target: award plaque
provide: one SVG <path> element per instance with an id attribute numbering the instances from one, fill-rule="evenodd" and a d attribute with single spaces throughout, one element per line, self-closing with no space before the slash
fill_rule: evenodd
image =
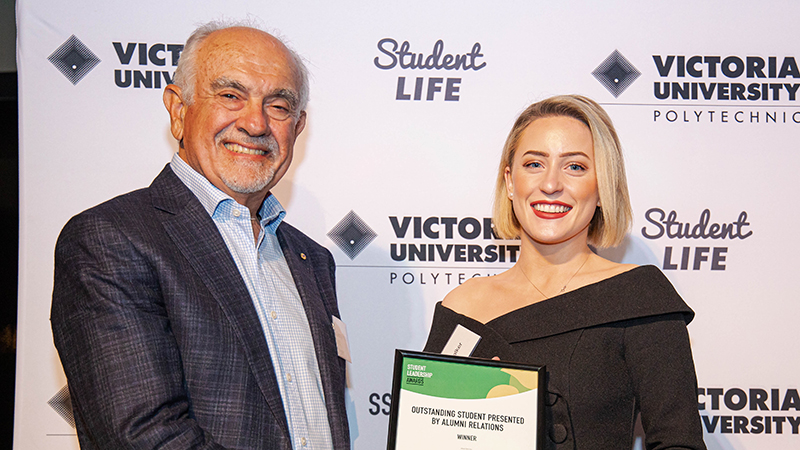
<path id="1" fill-rule="evenodd" d="M 542 449 L 544 444 L 544 366 L 534 366 L 517 363 L 400 350 L 396 349 L 387 450 L 518 450 Z"/>

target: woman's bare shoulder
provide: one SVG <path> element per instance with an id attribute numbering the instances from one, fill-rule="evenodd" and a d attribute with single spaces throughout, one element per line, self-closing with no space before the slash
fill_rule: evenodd
<path id="1" fill-rule="evenodd" d="M 618 263 L 611 261 L 606 260 L 608 264 L 605 266 L 604 271 L 606 276 L 603 278 L 609 278 L 631 270 L 635 268 L 640 267 L 636 264 L 632 264 Z"/>
<path id="2" fill-rule="evenodd" d="M 586 265 L 585 269 L 581 271 L 570 286 L 571 290 L 608 279 L 638 267 L 636 264 L 624 264 L 615 262 L 596 255 L 590 263 Z"/>
<path id="3" fill-rule="evenodd" d="M 450 291 L 445 297 L 442 302 L 443 305 L 457 312 L 462 308 L 475 301 L 475 299 L 479 297 L 481 292 L 485 290 L 485 280 L 481 278 L 473 278 L 467 280 L 462 284 Z"/>
<path id="4" fill-rule="evenodd" d="M 487 277 L 477 277 L 469 279 L 451 291 L 442 301 L 442 305 L 458 313 L 474 318 L 480 317 L 487 304 L 487 300 L 496 297 L 497 292 L 502 286 L 502 275 Z"/>
<path id="5" fill-rule="evenodd" d="M 591 266 L 596 278 L 603 279 L 610 278 L 633 269 L 640 266 L 636 264 L 619 263 L 605 258 L 595 253 Z"/>

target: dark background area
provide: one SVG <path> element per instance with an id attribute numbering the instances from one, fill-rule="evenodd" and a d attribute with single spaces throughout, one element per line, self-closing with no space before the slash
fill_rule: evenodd
<path id="1" fill-rule="evenodd" d="M 14 402 L 17 306 L 18 242 L 18 136 L 17 81 L 16 72 L 0 73 L 0 134 L 4 143 L 0 148 L 0 229 L 2 233 L 0 237 L 0 449 L 11 449 L 12 442 Z"/>
<path id="2" fill-rule="evenodd" d="M 0 259 L 0 449 L 11 449 L 13 440 L 13 427 L 16 347 L 17 303 L 19 198 L 18 153 L 19 136 L 18 131 L 18 108 L 16 52 L 15 0 L 0 0 L 0 137 L 0 197 Z"/>

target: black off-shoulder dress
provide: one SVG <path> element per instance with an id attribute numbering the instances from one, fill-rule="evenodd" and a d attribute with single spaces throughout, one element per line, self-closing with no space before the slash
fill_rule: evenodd
<path id="1" fill-rule="evenodd" d="M 697 404 L 697 382 L 686 325 L 692 320 L 694 313 L 684 302 L 664 275 L 654 266 L 641 266 L 613 277 L 513 311 L 483 324 L 437 304 L 425 352 L 440 352 L 459 323 L 482 337 L 472 356 L 547 365 L 546 423 L 548 449 L 605 450 L 631 450 L 636 414 L 641 411 L 647 449 L 705 449 Z"/>

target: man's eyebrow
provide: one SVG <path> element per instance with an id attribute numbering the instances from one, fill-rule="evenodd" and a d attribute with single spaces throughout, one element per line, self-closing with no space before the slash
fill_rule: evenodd
<path id="1" fill-rule="evenodd" d="M 296 108 L 299 103 L 299 97 L 297 93 L 293 90 L 284 88 L 280 88 L 273 91 L 270 95 L 271 98 L 280 98 L 285 100 L 289 103 L 292 108 Z"/>
<path id="2" fill-rule="evenodd" d="M 211 82 L 211 86 L 213 90 L 219 90 L 227 88 L 232 88 L 244 92 L 248 91 L 246 87 L 239 82 L 233 79 L 225 77 L 220 77 Z"/>
<path id="3" fill-rule="evenodd" d="M 236 80 L 226 77 L 220 77 L 211 82 L 212 90 L 216 91 L 228 88 L 234 89 L 247 94 L 249 91 L 243 84 Z M 292 108 L 296 108 L 299 103 L 299 95 L 294 90 L 286 88 L 280 88 L 272 91 L 268 96 L 268 98 L 280 98 L 286 100 Z"/>

